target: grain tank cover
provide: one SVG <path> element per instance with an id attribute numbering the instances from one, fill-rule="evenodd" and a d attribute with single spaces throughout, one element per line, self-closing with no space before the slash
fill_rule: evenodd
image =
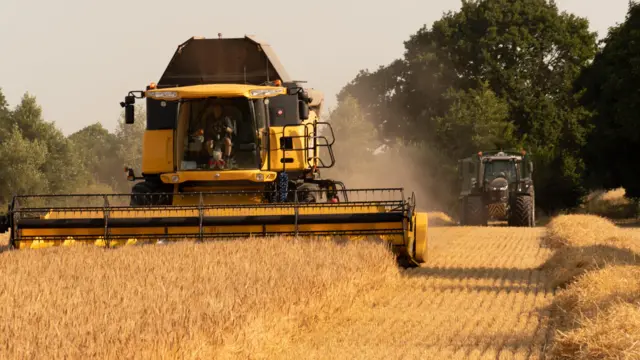
<path id="1" fill-rule="evenodd" d="M 268 44 L 262 43 L 249 35 L 242 38 L 228 38 L 222 39 L 192 38 L 180 45 L 177 49 L 158 83 L 158 87 L 168 87 L 218 83 L 232 83 L 260 85 L 268 81 L 280 80 L 284 83 L 291 82 L 290 78 L 275 53 Z"/>

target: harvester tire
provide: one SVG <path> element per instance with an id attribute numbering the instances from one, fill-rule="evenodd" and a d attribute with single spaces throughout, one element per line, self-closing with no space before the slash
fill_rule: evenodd
<path id="1" fill-rule="evenodd" d="M 311 184 L 306 183 L 299 186 L 296 189 L 298 193 L 298 202 L 303 203 L 316 203 L 317 199 L 314 193 L 320 189 L 317 185 Z"/>
<path id="2" fill-rule="evenodd" d="M 464 209 L 465 213 L 464 215 L 465 223 L 464 225 L 475 226 L 487 226 L 487 221 L 488 221 L 485 207 L 481 196 L 467 196 Z"/>
<path id="3" fill-rule="evenodd" d="M 171 205 L 171 197 L 164 195 L 150 195 L 156 193 L 168 192 L 160 186 L 152 182 L 146 181 L 142 181 L 144 182 L 137 183 L 133 186 L 132 191 L 130 203 L 131 206 L 166 205 Z"/>
<path id="4" fill-rule="evenodd" d="M 517 194 L 513 200 L 509 222 L 509 226 L 522 227 L 534 227 L 534 216 L 533 197 L 528 194 Z"/>
<path id="5" fill-rule="evenodd" d="M 396 262 L 398 266 L 404 269 L 409 269 L 419 267 L 419 265 L 414 262 L 409 256 L 405 255 L 397 255 L 396 258 Z"/>

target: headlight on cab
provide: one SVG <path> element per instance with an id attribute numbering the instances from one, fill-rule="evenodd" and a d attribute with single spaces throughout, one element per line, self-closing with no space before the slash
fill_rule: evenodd
<path id="1" fill-rule="evenodd" d="M 145 96 L 156 99 L 174 99 L 178 96 L 177 92 L 173 91 L 159 91 L 155 92 L 147 92 Z"/>
<path id="2" fill-rule="evenodd" d="M 277 89 L 255 89 L 249 91 L 250 95 L 254 97 L 265 96 L 281 94 L 283 93 L 283 90 Z"/>

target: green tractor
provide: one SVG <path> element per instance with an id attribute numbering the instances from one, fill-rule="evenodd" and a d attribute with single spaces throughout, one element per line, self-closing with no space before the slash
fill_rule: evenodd
<path id="1" fill-rule="evenodd" d="M 490 151 L 488 152 L 479 152 L 472 156 L 458 161 L 458 174 L 461 185 L 461 190 L 459 198 L 459 211 L 460 225 L 487 226 L 489 220 L 498 221 L 507 221 L 509 226 L 530 227 L 535 226 L 535 197 L 533 179 L 533 163 L 526 151 Z"/>

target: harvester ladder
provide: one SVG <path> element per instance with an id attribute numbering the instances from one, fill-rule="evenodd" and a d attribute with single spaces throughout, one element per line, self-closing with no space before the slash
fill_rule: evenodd
<path id="1" fill-rule="evenodd" d="M 310 133 L 309 124 L 290 124 L 283 126 L 282 136 L 279 148 L 283 152 L 282 161 L 282 172 L 286 172 L 286 163 L 287 152 L 302 152 L 307 151 L 306 158 L 307 166 L 318 168 L 332 168 L 335 164 L 335 156 L 331 147 L 335 142 L 335 135 L 329 122 L 317 122 Z M 300 135 L 284 136 L 287 128 L 297 128 L 304 127 L 304 134 Z M 331 142 L 325 135 L 318 135 L 318 125 L 327 125 L 331 134 Z M 321 158 L 320 153 L 320 148 L 327 148 L 331 163 L 327 165 Z M 293 146 L 293 139 L 303 139 L 304 145 L 297 147 Z M 284 139 L 289 139 L 292 145 L 289 149 L 285 145 Z M 313 140 L 313 145 L 309 145 L 311 140 Z"/>

